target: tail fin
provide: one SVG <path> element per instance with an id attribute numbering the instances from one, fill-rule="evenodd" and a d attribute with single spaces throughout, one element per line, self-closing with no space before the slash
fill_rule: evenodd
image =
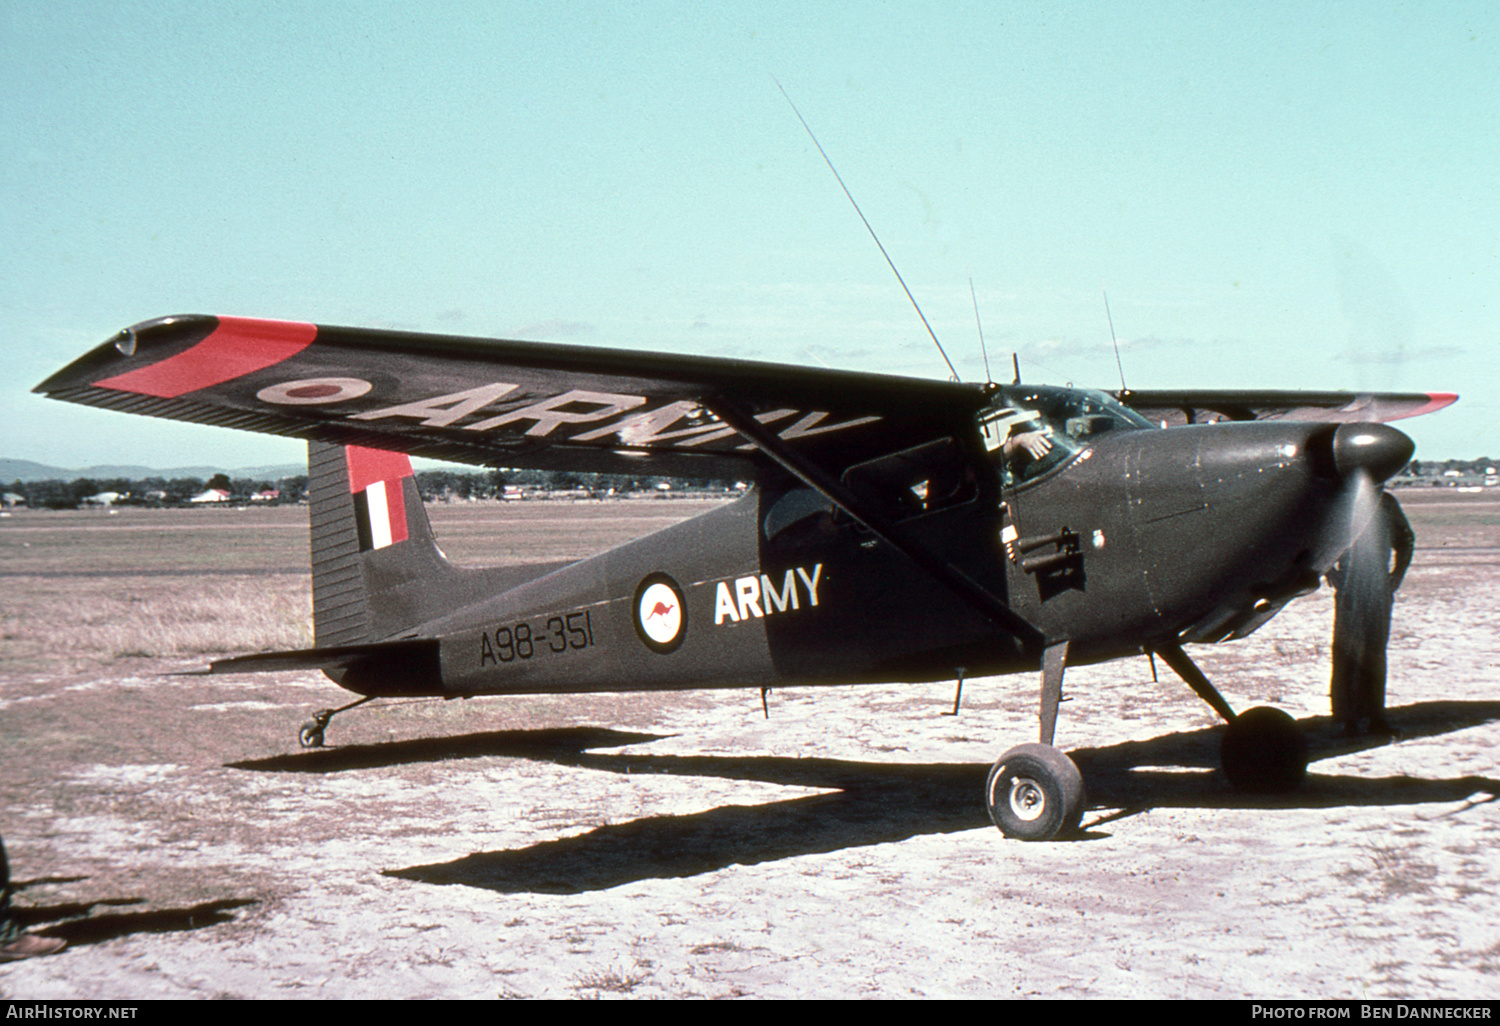
<path id="1" fill-rule="evenodd" d="M 438 550 L 407 455 L 373 449 L 309 442 L 309 479 L 315 646 L 319 648 L 365 644 L 401 637 L 440 611 L 433 605 L 445 582 L 460 573 Z"/>

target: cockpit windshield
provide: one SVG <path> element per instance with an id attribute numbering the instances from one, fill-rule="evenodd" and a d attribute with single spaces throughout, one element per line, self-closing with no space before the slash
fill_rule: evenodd
<path id="1" fill-rule="evenodd" d="M 1152 428 L 1153 424 L 1101 391 L 1083 389 L 1019 385 L 1002 387 L 979 419 L 986 448 L 1001 467 L 1003 482 L 1008 485 L 1034 479 L 1067 462 L 1099 436 L 1111 432 Z"/>

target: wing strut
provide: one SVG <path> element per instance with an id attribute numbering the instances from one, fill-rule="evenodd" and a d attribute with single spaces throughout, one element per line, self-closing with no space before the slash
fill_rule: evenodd
<path id="1" fill-rule="evenodd" d="M 950 563 L 937 557 L 884 517 L 869 509 L 837 479 L 790 447 L 734 401 L 721 395 L 704 401 L 703 406 L 760 448 L 767 456 L 822 495 L 875 536 L 907 556 L 973 608 L 1030 648 L 1040 646 L 1044 640 L 1042 632 L 1012 610 L 1008 605 Z"/>

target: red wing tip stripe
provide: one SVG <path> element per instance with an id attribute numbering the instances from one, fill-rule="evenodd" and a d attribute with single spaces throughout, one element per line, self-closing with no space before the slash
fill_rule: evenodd
<path id="1" fill-rule="evenodd" d="M 1390 419 L 1404 419 L 1419 416 L 1440 410 L 1456 402 L 1459 397 L 1456 393 L 1426 393 L 1429 401 Z"/>
<path id="2" fill-rule="evenodd" d="M 217 327 L 206 338 L 175 356 L 93 383 L 97 387 L 164 398 L 172 398 L 238 378 L 289 359 L 313 343 L 318 327 L 310 323 L 277 321 L 219 316 Z"/>

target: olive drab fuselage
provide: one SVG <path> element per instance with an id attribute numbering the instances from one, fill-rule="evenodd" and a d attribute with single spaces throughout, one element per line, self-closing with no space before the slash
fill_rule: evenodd
<path id="1" fill-rule="evenodd" d="M 1153 429 L 1095 393 L 1061 389 L 1002 389 L 970 438 L 938 438 L 846 470 L 844 483 L 888 513 L 909 536 L 989 590 L 1050 639 L 1067 639 L 1073 665 L 1136 653 L 1158 641 L 1213 641 L 1248 633 L 1319 580 L 1318 529 L 1337 489 L 1316 455 L 1324 425 L 1259 423 Z M 804 483 L 783 475 L 769 478 L 726 506 L 452 612 L 423 629 L 441 640 L 441 694 L 473 694 L 933 680 L 1038 668 L 1041 651 L 1008 635 Z M 1012 457 L 990 429 L 1000 413 L 1028 404 L 1054 442 L 1043 460 Z M 1069 404 L 1094 412 L 1067 416 Z"/>

